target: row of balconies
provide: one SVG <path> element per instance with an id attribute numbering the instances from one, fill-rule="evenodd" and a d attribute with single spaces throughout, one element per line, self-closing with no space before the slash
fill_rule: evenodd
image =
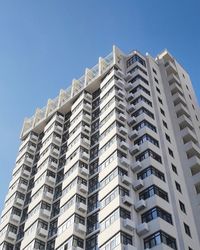
<path id="1" fill-rule="evenodd" d="M 88 103 L 82 102 L 82 104 L 80 106 L 75 112 L 72 110 L 72 114 L 70 118 L 70 122 L 71 121 L 82 111 L 85 110 L 87 112 L 91 113 L 92 107 L 91 103 L 86 102 Z"/>
<path id="2" fill-rule="evenodd" d="M 19 148 L 19 151 L 30 141 L 34 143 L 37 143 L 38 139 L 38 136 L 34 135 L 36 134 L 30 133 L 24 141 L 23 140 Z"/>

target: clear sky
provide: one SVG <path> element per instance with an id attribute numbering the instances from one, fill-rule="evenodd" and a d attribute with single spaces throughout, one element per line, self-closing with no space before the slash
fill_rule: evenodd
<path id="1" fill-rule="evenodd" d="M 99 56 L 104 56 L 111 53 L 113 43 L 127 53 L 135 49 L 143 53 L 148 52 L 154 57 L 166 47 L 187 70 L 191 76 L 199 101 L 200 99 L 200 60 L 200 0 L 167 1 L 161 0 L 77 0 L 28 0 L 0 0 L 0 130 L 0 210 L 1 210 L 13 169 L 19 144 L 19 137 L 24 117 L 31 117 L 36 108 L 45 106 L 48 98 L 54 98 L 58 94 L 60 89 L 68 86 L 73 78 L 78 78 L 83 74 L 86 67 L 90 67 L 96 64 Z"/>

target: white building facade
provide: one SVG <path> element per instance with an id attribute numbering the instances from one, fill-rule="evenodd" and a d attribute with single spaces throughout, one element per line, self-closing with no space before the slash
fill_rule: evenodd
<path id="1" fill-rule="evenodd" d="M 0 229 L 0 250 L 7 250 L 54 250 L 113 250 L 141 250 L 145 249 L 160 250 L 200 250 L 200 222 L 200 115 L 199 108 L 189 76 L 169 52 L 165 50 L 154 59 L 149 54 L 143 55 L 136 50 L 127 55 L 113 45 L 113 52 L 104 58 L 99 58 L 99 63 L 91 69 L 86 69 L 84 76 L 77 80 L 73 80 L 71 86 L 66 90 L 61 90 L 59 96 L 53 100 L 49 99 L 46 107 L 37 110 L 34 116 L 25 120 L 21 135 L 21 143 L 1 218 Z"/>

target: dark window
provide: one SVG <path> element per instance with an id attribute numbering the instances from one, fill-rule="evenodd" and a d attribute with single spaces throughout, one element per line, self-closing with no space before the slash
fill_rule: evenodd
<path id="1" fill-rule="evenodd" d="M 181 194 L 182 192 L 180 184 L 175 181 L 176 188 Z"/>
<path id="2" fill-rule="evenodd" d="M 186 215 L 186 211 L 185 206 L 180 200 L 179 202 L 180 208 Z"/>
<path id="3" fill-rule="evenodd" d="M 169 147 L 168 149 L 169 155 L 174 158 L 174 156 L 173 152 Z"/>
<path id="4" fill-rule="evenodd" d="M 163 173 L 154 167 L 152 166 L 150 166 L 146 168 L 137 174 L 137 178 L 140 179 L 144 179 L 153 174 L 154 175 L 161 179 L 161 180 L 165 181 L 165 177 Z"/>
<path id="5" fill-rule="evenodd" d="M 98 246 L 98 240 L 97 242 L 98 238 L 97 234 L 96 234 L 92 236 L 86 240 L 86 250 L 98 250 L 99 249 Z"/>
<path id="6" fill-rule="evenodd" d="M 157 84 L 159 84 L 158 80 L 156 79 L 158 78 L 154 78 L 154 79 Z"/>
<path id="7" fill-rule="evenodd" d="M 130 244 L 128 245 L 132 245 L 132 236 L 127 234 L 128 233 L 120 232 L 120 236 L 121 242 L 122 244 L 126 245 Z"/>
<path id="8" fill-rule="evenodd" d="M 168 212 L 164 210 L 159 207 L 154 207 L 143 214 L 141 215 L 142 223 L 146 222 L 147 224 L 150 221 L 155 219 L 159 217 L 160 218 L 161 218 L 171 224 L 173 224 L 172 220 L 172 216 Z"/>
<path id="9" fill-rule="evenodd" d="M 150 186 L 141 192 L 139 194 L 139 199 L 141 199 L 145 200 L 155 195 L 157 195 L 168 202 L 169 201 L 167 192 L 166 192 L 157 186 L 156 185 L 152 185 Z"/>
<path id="10" fill-rule="evenodd" d="M 173 172 L 176 172 L 174 173 L 178 174 L 177 169 L 175 166 L 176 165 L 171 164 Z"/>
<path id="11" fill-rule="evenodd" d="M 153 151 L 149 149 L 146 150 L 140 154 L 136 156 L 136 161 L 140 161 L 140 162 L 149 157 L 151 157 L 157 161 L 161 163 L 162 163 L 162 161 L 161 156 L 156 153 Z"/>
<path id="12" fill-rule="evenodd" d="M 160 90 L 157 86 L 156 89 L 159 94 L 160 92 Z"/>
<path id="13" fill-rule="evenodd" d="M 137 130 L 137 131 L 143 128 L 143 127 L 147 127 L 151 129 L 152 131 L 157 132 L 156 127 L 147 121 L 145 120 L 142 121 L 133 127 L 133 130 Z"/>
<path id="14" fill-rule="evenodd" d="M 164 121 L 163 120 L 163 124 L 165 128 L 168 128 L 168 126 L 166 122 Z"/>
<path id="15" fill-rule="evenodd" d="M 147 248 L 153 248 L 153 247 L 158 245 L 162 243 L 163 243 L 168 246 L 175 250 L 177 250 L 176 241 L 176 239 L 166 233 L 162 231 L 158 231 L 144 239 L 144 246 L 145 250 Z"/>
<path id="16" fill-rule="evenodd" d="M 140 75 L 136 75 L 132 80 L 129 81 L 132 83 L 133 83 L 137 81 L 137 80 L 141 80 L 142 81 L 146 84 L 149 85 L 148 81 Z"/>
<path id="17" fill-rule="evenodd" d="M 136 140 L 135 140 L 134 144 L 137 145 L 135 144 L 140 145 L 144 143 L 144 142 L 148 141 L 155 145 L 155 146 L 159 147 L 159 142 L 151 136 L 149 134 L 145 134 L 143 135 L 139 138 Z"/>
<path id="18" fill-rule="evenodd" d="M 191 235 L 190 229 L 188 225 L 185 223 L 184 224 L 185 233 L 192 238 Z"/>
<path id="19" fill-rule="evenodd" d="M 137 117 L 138 116 L 144 113 L 153 119 L 154 119 L 154 117 L 153 113 L 146 109 L 147 108 L 142 107 L 139 109 L 134 113 L 133 112 L 133 116 Z"/>
<path id="20" fill-rule="evenodd" d="M 165 116 L 165 114 L 164 110 L 160 108 L 160 111 L 163 116 Z"/>
<path id="21" fill-rule="evenodd" d="M 158 97 L 158 101 L 162 104 L 163 104 L 162 100 L 160 100 L 162 99 Z"/>
<path id="22" fill-rule="evenodd" d="M 165 133 L 165 136 L 167 140 L 171 143 L 171 141 L 170 136 Z"/>
<path id="23" fill-rule="evenodd" d="M 153 68 L 153 72 L 157 75 L 157 71 Z"/>
<path id="24" fill-rule="evenodd" d="M 139 55 L 136 54 L 134 55 L 130 58 L 127 60 L 127 67 L 130 67 L 133 63 L 138 62 L 144 66 L 145 67 L 146 67 L 146 63 L 145 62 Z"/>
<path id="25" fill-rule="evenodd" d="M 34 248 L 37 249 L 41 249 L 39 250 L 45 249 L 45 243 L 44 242 L 37 239 L 35 241 Z"/>

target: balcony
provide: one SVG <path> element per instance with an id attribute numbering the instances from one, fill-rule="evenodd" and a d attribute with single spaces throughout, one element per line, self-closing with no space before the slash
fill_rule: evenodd
<path id="1" fill-rule="evenodd" d="M 118 86 L 120 88 L 124 88 L 124 84 L 125 82 L 123 80 L 119 79 L 116 81 L 116 86 Z"/>
<path id="2" fill-rule="evenodd" d="M 139 145 L 135 144 L 137 145 L 133 145 L 130 149 L 131 150 L 129 150 L 131 155 L 134 155 L 139 152 L 140 148 Z"/>
<path id="3" fill-rule="evenodd" d="M 29 145 L 27 149 L 30 153 L 35 153 L 36 149 L 36 147 L 32 145 Z"/>
<path id="4" fill-rule="evenodd" d="M 127 107 L 127 111 L 128 113 L 132 113 L 135 109 L 135 105 L 133 104 L 129 104 Z"/>
<path id="5" fill-rule="evenodd" d="M 61 142 L 61 138 L 57 136 L 53 136 L 52 138 L 52 142 L 59 146 L 60 146 Z"/>
<path id="6" fill-rule="evenodd" d="M 126 245 L 122 244 L 118 244 L 115 248 L 115 250 L 138 250 L 135 246 L 128 244 Z"/>
<path id="7" fill-rule="evenodd" d="M 122 72 L 123 71 L 119 69 L 115 71 L 115 74 L 122 78 L 126 77 L 124 76 L 126 75 Z"/>
<path id="8" fill-rule="evenodd" d="M 165 64 L 165 68 L 166 70 L 168 75 L 173 74 L 177 74 L 177 70 L 175 64 L 173 62 L 169 61 Z"/>
<path id="9" fill-rule="evenodd" d="M 129 73 L 124 76 L 126 77 L 124 77 L 126 81 L 129 81 L 132 77 L 132 75 L 133 74 Z"/>
<path id="10" fill-rule="evenodd" d="M 64 121 L 64 116 L 60 114 L 57 114 L 56 116 L 56 120 L 61 123 L 65 122 Z"/>
<path id="11" fill-rule="evenodd" d="M 92 109 L 92 108 L 91 104 L 87 103 L 86 103 L 82 105 L 84 106 L 84 107 L 87 111 L 91 111 Z"/>
<path id="12" fill-rule="evenodd" d="M 89 147 L 90 145 L 90 141 L 86 138 L 85 137 L 81 139 L 81 143 L 86 147 Z"/>
<path id="13" fill-rule="evenodd" d="M 119 128 L 119 133 L 120 133 L 124 136 L 128 135 L 126 134 L 128 133 L 126 128 L 122 127 Z"/>
<path id="14" fill-rule="evenodd" d="M 11 214 L 11 220 L 16 223 L 19 223 L 20 221 L 20 216 L 19 216 L 15 214 Z"/>
<path id="15" fill-rule="evenodd" d="M 89 170 L 84 167 L 81 167 L 80 169 L 80 173 L 85 176 L 88 176 L 89 174 Z"/>
<path id="16" fill-rule="evenodd" d="M 118 107 L 122 109 L 125 109 L 126 107 L 126 106 L 123 101 L 119 101 L 117 104 Z"/>
<path id="17" fill-rule="evenodd" d="M 173 95 L 177 93 L 181 93 L 179 94 L 183 95 L 183 91 L 181 87 L 180 88 L 180 84 L 179 86 L 175 81 L 173 84 L 171 84 L 170 88 L 172 96 Z"/>
<path id="18" fill-rule="evenodd" d="M 131 181 L 130 177 L 126 176 L 128 175 L 125 175 L 121 176 L 121 178 L 122 183 L 124 183 L 124 184 L 129 186 L 130 184 L 131 186 Z"/>
<path id="19" fill-rule="evenodd" d="M 173 73 L 169 75 L 168 78 L 168 82 L 171 84 L 175 83 L 174 82 L 180 85 L 180 81 L 177 75 L 178 74 L 173 74 Z"/>
<path id="20" fill-rule="evenodd" d="M 38 231 L 38 235 L 42 237 L 42 238 L 46 238 L 48 235 L 48 231 L 45 229 L 44 228 L 40 228 Z"/>
<path id="21" fill-rule="evenodd" d="M 196 157 L 198 156 L 194 156 L 190 158 L 188 162 L 188 164 L 190 167 L 192 175 L 194 175 L 200 172 L 200 158 Z"/>
<path id="22" fill-rule="evenodd" d="M 83 193 L 87 193 L 88 191 L 88 187 L 87 186 L 83 184 L 79 184 L 78 186 L 79 190 Z"/>
<path id="23" fill-rule="evenodd" d="M 180 127 L 180 129 L 184 129 L 186 127 L 191 128 L 189 129 L 193 130 L 193 126 L 192 122 L 187 116 L 183 115 L 178 118 L 178 122 Z"/>
<path id="24" fill-rule="evenodd" d="M 46 178 L 46 182 L 47 180 L 48 184 L 53 185 L 55 184 L 56 180 L 55 178 L 51 176 L 47 176 Z"/>
<path id="25" fill-rule="evenodd" d="M 142 165 L 140 161 L 136 161 L 132 164 L 131 168 L 134 173 L 137 172 L 142 169 Z"/>
<path id="26" fill-rule="evenodd" d="M 54 161 L 49 161 L 48 163 L 50 168 L 55 171 L 58 167 L 58 163 L 52 162 Z"/>
<path id="27" fill-rule="evenodd" d="M 190 141 L 195 142 L 193 143 L 197 143 L 198 141 L 196 135 L 190 128 L 186 127 L 183 129 L 182 129 L 180 133 L 182 138 L 183 138 L 183 140 L 184 144 Z"/>
<path id="28" fill-rule="evenodd" d="M 126 97 L 126 100 L 129 101 L 130 101 L 134 99 L 134 94 L 133 93 L 129 93 Z"/>
<path id="29" fill-rule="evenodd" d="M 53 197 L 53 194 L 47 191 L 47 192 L 44 193 L 46 199 L 52 201 Z"/>
<path id="30" fill-rule="evenodd" d="M 77 223 L 76 226 L 76 231 L 77 231 L 82 234 L 85 234 L 86 232 L 86 226 L 80 223 Z"/>
<path id="31" fill-rule="evenodd" d="M 60 153 L 60 151 L 58 149 L 54 148 L 52 148 L 51 151 L 52 155 L 56 157 L 58 157 Z"/>
<path id="32" fill-rule="evenodd" d="M 185 148 L 187 155 L 187 156 L 189 159 L 194 156 L 196 156 L 200 158 L 200 149 L 197 145 L 190 141 L 191 142 L 189 142 L 185 144 Z"/>
<path id="33" fill-rule="evenodd" d="M 63 129 L 60 125 L 55 125 L 54 127 L 54 131 L 60 134 L 62 133 Z"/>
<path id="34" fill-rule="evenodd" d="M 16 198 L 15 203 L 19 206 L 23 206 L 24 204 L 24 200 L 20 198 Z"/>
<path id="35" fill-rule="evenodd" d="M 135 223 L 130 219 L 127 218 L 123 220 L 123 226 L 129 230 L 132 231 L 136 228 Z"/>
<path id="36" fill-rule="evenodd" d="M 87 132 L 85 133 L 90 134 L 91 130 L 89 126 L 85 125 L 82 127 L 82 128 L 84 132 Z"/>
<path id="37" fill-rule="evenodd" d="M 133 188 L 136 192 L 137 191 L 144 187 L 144 183 L 142 179 L 139 179 L 133 182 Z"/>
<path id="38" fill-rule="evenodd" d="M 85 98 L 89 100 L 90 101 L 92 101 L 92 95 L 89 93 L 85 93 Z"/>
<path id="39" fill-rule="evenodd" d="M 27 185 L 23 183 L 19 183 L 19 188 L 22 192 L 26 192 L 26 191 L 28 187 Z"/>
<path id="40" fill-rule="evenodd" d="M 123 122 L 127 121 L 126 120 L 126 116 L 122 113 L 118 114 L 119 121 L 120 120 Z"/>
<path id="41" fill-rule="evenodd" d="M 138 135 L 138 131 L 137 130 L 133 130 L 129 133 L 129 137 L 131 140 L 136 138 Z"/>
<path id="42" fill-rule="evenodd" d="M 127 158 L 124 157 L 120 158 L 120 160 L 121 164 L 127 167 L 131 166 L 130 165 L 130 162 Z"/>
<path id="43" fill-rule="evenodd" d="M 117 91 L 117 95 L 122 98 L 126 97 L 125 96 L 124 90 L 123 92 L 121 89 Z"/>
<path id="44" fill-rule="evenodd" d="M 87 205 L 81 202 L 80 201 L 77 205 L 77 209 L 84 213 L 87 211 Z"/>
<path id="45" fill-rule="evenodd" d="M 133 87 L 133 84 L 130 82 L 126 84 L 125 87 L 126 91 L 130 91 Z"/>
<path id="46" fill-rule="evenodd" d="M 12 240 L 10 241 L 15 241 L 17 237 L 17 235 L 13 232 L 9 231 L 7 235 L 8 239 Z"/>
<path id="47" fill-rule="evenodd" d="M 135 205 L 134 207 L 137 212 L 138 212 L 146 208 L 146 201 L 142 199 L 140 200 L 138 200 Z"/>
<path id="48" fill-rule="evenodd" d="M 88 114 L 83 114 L 83 119 L 85 119 L 89 124 L 91 121 L 91 116 Z"/>
<path id="49" fill-rule="evenodd" d="M 80 158 L 84 159 L 82 160 L 88 161 L 89 159 L 89 154 L 85 152 L 82 152 L 80 156 Z"/>
<path id="50" fill-rule="evenodd" d="M 149 228 L 147 223 L 143 223 L 139 224 L 136 228 L 137 234 L 140 236 L 144 235 L 149 232 Z"/>
<path id="51" fill-rule="evenodd" d="M 38 136 L 34 135 L 36 134 L 31 134 L 30 137 L 31 140 L 35 142 L 39 141 L 38 140 Z"/>
<path id="52" fill-rule="evenodd" d="M 188 109 L 181 103 L 179 103 L 179 104 L 175 106 L 175 111 L 177 115 L 177 119 L 178 118 L 183 115 L 187 116 L 185 117 L 190 117 Z"/>
<path id="53" fill-rule="evenodd" d="M 178 92 L 179 93 L 174 94 L 172 97 L 174 104 L 174 106 L 178 105 L 180 103 L 184 105 L 185 107 L 186 105 L 186 101 L 184 97 Z"/>
<path id="54" fill-rule="evenodd" d="M 131 126 L 135 123 L 136 123 L 136 118 L 133 116 L 132 116 L 128 118 L 128 125 Z"/>
<path id="55" fill-rule="evenodd" d="M 45 209 L 41 209 L 41 212 L 42 216 L 48 219 L 50 218 L 50 216 L 51 212 L 49 210 Z"/>
<path id="56" fill-rule="evenodd" d="M 133 204 L 133 202 L 132 198 L 126 195 L 122 197 L 122 200 L 123 204 L 124 204 L 128 206 L 132 206 Z"/>
<path id="57" fill-rule="evenodd" d="M 128 144 L 124 141 L 121 141 L 119 144 L 120 148 L 124 149 L 122 150 L 127 150 L 129 148 Z"/>
<path id="58" fill-rule="evenodd" d="M 30 176 L 31 172 L 27 171 L 29 170 L 23 169 L 22 171 L 22 175 L 27 178 Z"/>

